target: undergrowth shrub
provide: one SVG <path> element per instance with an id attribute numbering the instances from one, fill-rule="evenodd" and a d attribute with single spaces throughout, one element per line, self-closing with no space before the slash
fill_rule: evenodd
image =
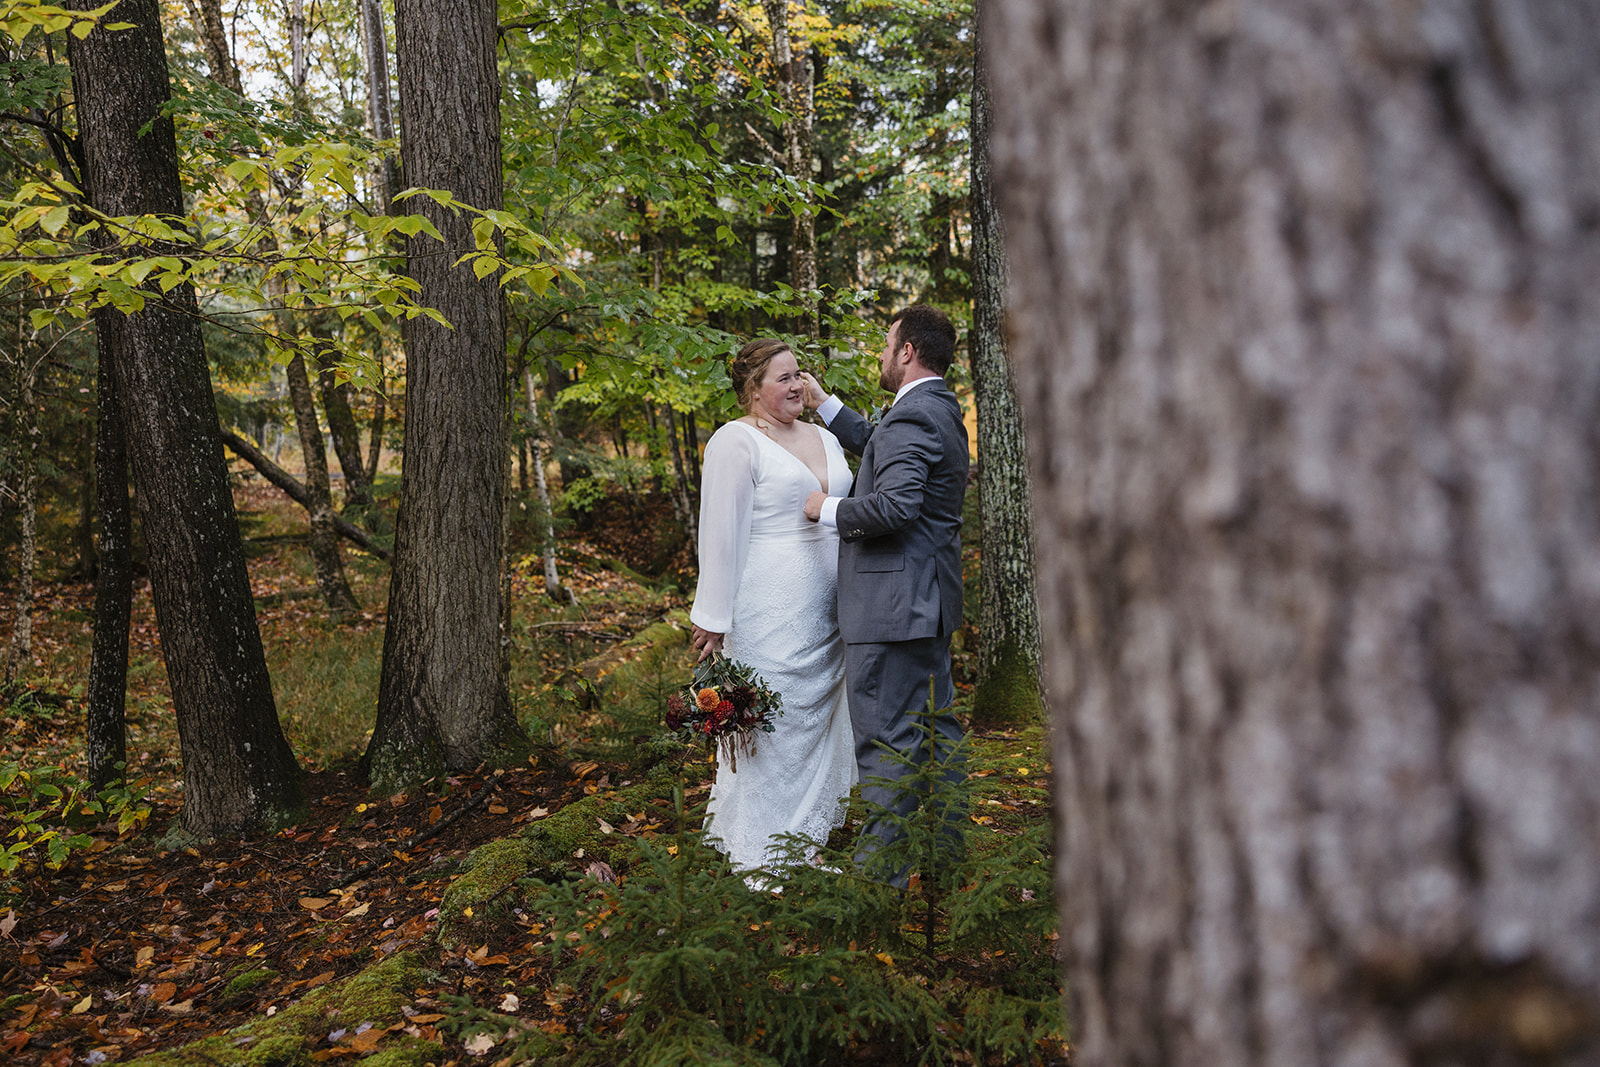
<path id="1" fill-rule="evenodd" d="M 84 830 L 111 823 L 119 834 L 143 826 L 152 809 L 142 803 L 151 782 L 147 778 L 129 784 L 120 778 L 98 791 L 66 769 L 52 766 L 31 769 L 9 761 L 0 763 L 0 824 L 4 833 L 4 844 L 0 848 L 0 873 L 8 882 L 15 874 L 43 869 L 60 870 L 72 853 L 89 848 L 95 839 Z"/>
<path id="2" fill-rule="evenodd" d="M 1016 1064 L 1053 1062 L 1065 1033 L 1053 951 L 1047 828 L 1042 826 L 973 843 L 965 813 L 975 785 L 945 780 L 960 751 L 910 771 L 901 782 L 924 796 L 922 809 L 901 819 L 904 835 L 858 867 L 849 852 L 819 852 L 820 867 L 804 863 L 805 840 L 787 842 L 787 865 L 753 872 L 733 871 L 699 828 L 704 811 L 686 810 L 682 785 L 674 793 L 675 833 L 639 841 L 638 859 L 614 885 L 589 879 L 524 882 L 524 908 L 536 925 L 568 1007 L 568 1023 L 553 1033 L 460 1001 L 452 1024 L 465 1036 L 489 1032 L 510 1062 L 546 1062 L 573 1065 L 815 1065 L 846 1062 L 865 1049 L 879 1062 Z M 908 864 L 918 872 L 907 891 L 898 890 L 870 875 Z M 897 818 L 879 808 L 867 816 Z"/>

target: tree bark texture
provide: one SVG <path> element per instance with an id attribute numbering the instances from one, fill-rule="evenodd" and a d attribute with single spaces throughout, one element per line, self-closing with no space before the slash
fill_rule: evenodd
<path id="1" fill-rule="evenodd" d="M 969 214 L 972 226 L 972 286 L 973 322 L 968 341 L 976 413 L 981 556 L 978 667 L 972 714 L 976 724 L 995 726 L 1037 721 L 1041 713 L 1040 638 L 1034 582 L 1031 493 L 1024 433 L 1004 336 L 1006 265 L 1002 226 L 994 196 L 988 145 L 991 120 L 988 88 L 983 69 L 986 58 L 980 35 L 974 51 L 979 57 L 972 87 Z"/>
<path id="2" fill-rule="evenodd" d="M 376 789 L 396 787 L 447 769 L 468 769 L 520 737 L 500 663 L 502 483 L 507 448 L 504 311 L 496 278 L 477 279 L 469 266 L 452 264 L 475 245 L 469 227 L 474 216 L 444 210 L 426 197 L 415 197 L 408 208 L 427 214 L 445 238 L 444 244 L 425 236 L 407 242 L 408 269 L 420 287 L 419 299 L 442 312 L 453 330 L 421 317 L 406 325 L 407 395 L 402 479 L 377 722 L 365 762 Z M 396 12 L 396 48 L 403 128 L 402 165 L 408 186 L 445 189 L 477 208 L 500 208 L 502 200 L 495 4 L 490 0 L 400 0 Z"/>
<path id="3" fill-rule="evenodd" d="M 990 0 L 995 162 L 1010 253 L 1014 360 L 1032 442 L 1041 602 L 1055 731 L 1059 889 L 1080 1064 L 1595 1064 L 1600 1058 L 1600 411 L 1600 5 L 1592 1 L 1241 0 L 1177 6 L 1145 0 Z"/>
<path id="4" fill-rule="evenodd" d="M 102 359 L 108 360 L 122 404 L 121 419 L 148 544 L 153 597 L 179 730 L 186 790 L 180 824 L 188 831 L 205 838 L 272 827 L 293 820 L 302 806 L 300 772 L 277 720 L 223 457 L 194 293 L 186 284 L 163 296 L 152 290 L 141 313 L 122 315 L 115 329 L 102 334 Z M 68 40 L 89 195 L 95 207 L 110 215 L 152 214 L 183 216 L 173 123 L 159 114 L 169 92 L 158 8 L 151 0 L 128 0 L 117 16 L 134 27 L 115 31 L 97 28 L 82 40 Z"/>
<path id="5" fill-rule="evenodd" d="M 132 511 L 128 491 L 128 458 L 122 435 L 120 404 L 107 356 L 123 344 L 117 334 L 126 319 L 110 307 L 95 311 L 99 352 L 96 389 L 97 418 L 94 449 L 95 486 L 100 535 L 95 573 L 94 622 L 86 701 L 86 754 L 91 785 L 100 790 L 124 773 L 117 766 L 126 760 L 126 690 L 132 598 Z"/>

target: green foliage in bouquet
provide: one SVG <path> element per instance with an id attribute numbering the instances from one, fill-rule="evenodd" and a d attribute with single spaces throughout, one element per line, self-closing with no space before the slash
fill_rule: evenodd
<path id="1" fill-rule="evenodd" d="M 755 752 L 755 732 L 773 732 L 776 718 L 782 714 L 782 698 L 749 666 L 717 653 L 698 664 L 689 683 L 682 691 L 667 698 L 666 725 L 687 742 L 703 740 L 709 750 L 716 744 L 735 767 L 737 757 Z"/>

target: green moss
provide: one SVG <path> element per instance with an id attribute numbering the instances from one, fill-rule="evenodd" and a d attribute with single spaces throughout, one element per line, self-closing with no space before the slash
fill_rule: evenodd
<path id="1" fill-rule="evenodd" d="M 506 889 L 529 873 L 539 860 L 537 851 L 521 838 L 506 838 L 488 842 L 474 851 L 467 860 L 462 871 L 452 882 L 441 898 L 439 913 L 438 942 L 445 947 L 456 947 L 467 940 L 479 940 L 484 926 L 496 926 L 505 919 L 511 903 L 507 898 Z"/>
<path id="2" fill-rule="evenodd" d="M 375 796 L 389 796 L 406 791 L 418 783 L 440 776 L 446 770 L 442 748 L 436 743 L 428 744 L 419 750 L 390 742 L 376 751 L 369 750 L 367 771 L 371 794 Z"/>
<path id="3" fill-rule="evenodd" d="M 971 719 L 974 726 L 983 729 L 1012 728 L 1042 722 L 1043 710 L 1038 664 L 1025 655 L 1015 641 L 1006 641 L 997 650 L 988 672 L 978 683 L 973 694 Z"/>
<path id="4" fill-rule="evenodd" d="M 635 849 L 634 841 L 626 835 L 605 833 L 600 825 L 601 819 L 614 826 L 627 822 L 629 817 L 662 796 L 661 780 L 653 778 L 613 793 L 587 797 L 527 826 L 519 836 L 533 849 L 536 863 L 554 864 L 572 860 L 581 849 L 584 859 L 601 859 L 615 866 L 632 856 Z"/>
<path id="5" fill-rule="evenodd" d="M 224 1002 L 232 1001 L 242 996 L 257 986 L 275 977 L 277 973 L 271 966 L 245 970 L 231 978 L 220 995 L 220 1000 Z"/>
<path id="6" fill-rule="evenodd" d="M 130 1067 L 192 1067 L 196 1064 L 225 1064 L 229 1067 L 310 1067 L 313 1053 L 326 1044 L 328 1032 L 342 1027 L 353 1030 L 363 1022 L 385 1027 L 401 1020 L 401 1007 L 410 1001 L 410 991 L 417 983 L 418 959 L 412 954 L 400 954 L 373 965 L 347 979 L 318 988 L 294 1004 L 272 1016 L 259 1018 L 225 1033 L 212 1036 L 174 1050 L 150 1054 L 129 1061 Z M 385 1048 L 360 1062 L 384 1067 L 415 1067 L 442 1059 L 443 1046 L 394 1035 L 384 1037 Z"/>

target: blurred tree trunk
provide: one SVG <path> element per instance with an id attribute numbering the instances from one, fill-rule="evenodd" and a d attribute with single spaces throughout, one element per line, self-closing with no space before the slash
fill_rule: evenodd
<path id="1" fill-rule="evenodd" d="M 350 403 L 352 388 L 349 383 L 339 383 L 332 368 L 321 364 L 318 374 L 318 387 L 334 448 L 344 480 L 345 494 L 343 510 L 348 514 L 363 518 L 372 504 L 371 482 L 372 478 L 362 454 L 359 428 Z"/>
<path id="2" fill-rule="evenodd" d="M 444 246 L 424 235 L 408 241 L 408 270 L 420 287 L 419 300 L 443 313 L 453 329 L 420 317 L 406 324 L 407 400 L 402 476 L 377 721 L 364 763 L 376 791 L 392 791 L 445 770 L 464 770 L 525 741 L 513 715 L 500 657 L 503 484 L 507 451 L 504 308 L 496 278 L 477 279 L 470 266 L 453 264 L 474 245 L 470 215 L 447 211 L 425 196 L 408 201 L 409 210 L 425 213 L 445 238 Z M 407 184 L 446 190 L 477 208 L 502 207 L 496 8 L 492 0 L 398 0 L 396 11 L 396 46 L 403 130 L 402 164 Z"/>
<path id="3" fill-rule="evenodd" d="M 119 397 L 108 359 L 123 346 L 119 333 L 126 319 L 108 307 L 94 312 L 99 343 L 96 396 L 97 418 L 94 451 L 94 469 L 100 534 L 95 584 L 94 623 L 86 702 L 86 753 L 91 784 L 98 790 L 124 774 L 118 766 L 126 761 L 126 688 L 132 596 L 132 521 L 128 485 L 128 458 L 122 435 Z"/>
<path id="4" fill-rule="evenodd" d="M 17 585 L 14 594 L 14 618 L 3 669 L 3 680 L 7 688 L 32 666 L 32 633 L 37 537 L 38 446 L 40 433 L 35 387 L 38 368 L 43 357 L 36 353 L 36 335 L 31 341 L 27 338 L 19 304 L 17 331 L 18 348 L 14 355 L 18 380 L 17 403 L 19 414 L 15 427 L 20 486 L 17 502 L 20 519 Z"/>
<path id="5" fill-rule="evenodd" d="M 574 592 L 560 581 L 556 557 L 556 542 L 553 524 L 553 507 L 544 470 L 543 424 L 538 411 L 536 387 L 531 370 L 525 362 L 523 372 L 532 459 L 541 533 L 541 547 L 547 596 L 559 603 L 577 604 L 577 599 Z"/>
<path id="6" fill-rule="evenodd" d="M 286 368 L 289 392 L 300 442 L 305 475 L 306 503 L 310 526 L 310 550 L 316 582 L 332 620 L 336 623 L 361 609 L 346 579 L 340 552 L 325 448 L 303 352 L 297 349 Z"/>
<path id="7" fill-rule="evenodd" d="M 204 839 L 266 829 L 295 821 L 303 807 L 300 771 L 277 720 L 225 465 L 194 292 L 183 284 L 164 296 L 152 289 L 140 313 L 97 312 L 98 322 L 117 315 L 114 328 L 100 331 L 101 358 L 109 361 L 118 397 L 135 399 L 120 410 L 149 549 L 152 592 L 178 725 L 185 773 L 181 828 Z M 160 114 L 170 92 L 158 8 L 151 0 L 127 0 L 117 15 L 133 25 L 121 30 L 96 28 L 80 41 L 70 35 L 68 45 L 89 197 L 106 214 L 184 216 L 173 122 Z M 182 255 L 185 249 L 151 245 L 107 252 Z"/>
<path id="8" fill-rule="evenodd" d="M 784 169 L 794 181 L 808 186 L 812 181 L 814 86 L 811 49 L 794 46 L 788 15 L 789 0 L 762 0 L 769 26 L 771 60 L 777 72 L 784 116 L 781 132 L 784 140 L 781 157 Z M 790 281 L 805 311 L 800 331 L 813 339 L 819 335 L 819 319 L 816 292 L 818 286 L 815 233 L 815 210 L 808 196 L 791 214 Z"/>
<path id="9" fill-rule="evenodd" d="M 981 34 L 974 50 L 980 58 L 973 80 L 971 115 L 971 187 L 973 323 L 969 339 L 977 431 L 981 563 L 977 685 L 973 700 L 973 721 L 980 726 L 993 727 L 1039 721 L 1041 713 L 1040 648 L 1032 538 L 1032 502 L 1023 429 L 1004 337 L 1006 265 L 1001 222 L 993 195 L 989 150 L 990 106 L 983 65 L 986 61 Z"/>
<path id="10" fill-rule="evenodd" d="M 1600 63 L 1600 9 L 1593 3 L 1156 3 L 1149 0 L 991 0 L 995 151 L 1012 269 L 1013 354 L 1032 444 L 1041 600 L 1055 729 L 1059 894 L 1078 1065 L 1579 1064 L 1600 1063 L 1600 454 Z"/>
<path id="11" fill-rule="evenodd" d="M 367 109 L 369 129 L 375 140 L 384 141 L 394 138 L 386 37 L 381 0 L 357 0 L 367 95 Z M 388 214 L 392 209 L 392 201 L 399 189 L 399 177 L 393 155 L 385 155 L 372 177 L 378 203 L 376 213 Z"/>

